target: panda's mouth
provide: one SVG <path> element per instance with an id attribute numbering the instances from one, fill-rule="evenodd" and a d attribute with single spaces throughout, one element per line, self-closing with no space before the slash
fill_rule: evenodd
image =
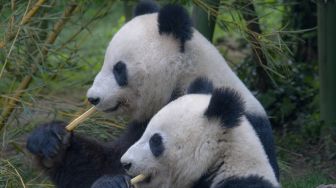
<path id="1" fill-rule="evenodd" d="M 146 177 L 144 181 L 146 183 L 150 183 L 151 181 L 151 175 L 150 175 Z"/>
<path id="2" fill-rule="evenodd" d="M 116 105 L 114 107 L 106 109 L 106 110 L 103 111 L 105 112 L 112 112 L 117 110 L 121 105 L 122 104 L 121 101 L 118 101 Z"/>

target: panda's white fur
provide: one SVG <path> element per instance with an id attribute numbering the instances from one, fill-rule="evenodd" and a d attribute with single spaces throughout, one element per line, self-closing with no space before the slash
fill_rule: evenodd
<path id="1" fill-rule="evenodd" d="M 135 17 L 121 28 L 115 35 L 109 44 L 106 53 L 103 67 L 96 77 L 92 86 L 89 90 L 87 96 L 90 97 L 98 97 L 102 100 L 97 106 L 98 109 L 104 111 L 113 107 L 117 104 L 119 99 L 124 102 L 115 112 L 119 114 L 127 114 L 132 116 L 132 119 L 138 120 L 149 119 L 163 106 L 168 102 L 174 89 L 178 87 L 183 93 L 192 80 L 200 76 L 204 76 L 213 81 L 215 87 L 227 86 L 236 89 L 242 95 L 246 102 L 247 110 L 253 114 L 266 116 L 263 108 L 256 99 L 229 67 L 216 48 L 196 30 L 193 30 L 193 38 L 185 43 L 185 53 L 180 52 L 179 41 L 170 35 L 160 35 L 158 29 L 158 13 L 153 13 Z M 113 66 L 119 61 L 123 61 L 127 66 L 129 80 L 129 84 L 125 87 L 120 87 L 116 82 L 112 73 Z"/>
<path id="2" fill-rule="evenodd" d="M 209 105 L 210 95 L 192 94 L 181 97 L 167 105 L 156 114 L 151 120 L 145 132 L 139 141 L 134 144 L 121 158 L 121 163 L 132 163 L 131 167 L 127 172 L 133 176 L 140 174 L 144 174 L 151 177 L 150 183 L 140 183 L 138 187 L 155 188 L 159 187 L 166 188 L 190 188 L 206 173 L 212 170 L 217 170 L 213 178 L 212 177 L 210 188 L 217 187 L 219 183 L 231 177 L 243 177 L 258 176 L 270 183 L 275 187 L 280 187 L 261 144 L 252 126 L 246 118 L 242 115 L 239 125 L 232 128 L 228 128 L 220 124 L 219 120 L 215 118 L 206 118 L 204 113 Z M 165 148 L 161 156 L 157 157 L 153 156 L 149 146 L 149 140 L 155 133 L 159 133 L 162 137 L 162 141 Z"/>

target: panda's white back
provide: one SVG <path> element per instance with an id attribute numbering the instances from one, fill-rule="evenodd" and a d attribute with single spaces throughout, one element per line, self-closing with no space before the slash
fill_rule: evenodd
<path id="1" fill-rule="evenodd" d="M 186 44 L 190 46 L 190 53 L 193 63 L 199 71 L 198 73 L 192 76 L 190 83 L 195 77 L 202 76 L 206 77 L 212 81 L 217 88 L 222 87 L 228 87 L 233 88 L 239 92 L 246 101 L 246 108 L 249 112 L 261 115 L 265 115 L 263 107 L 250 91 L 246 87 L 242 82 L 230 68 L 227 63 L 223 57 L 215 47 L 202 35 L 195 29 L 194 36 L 191 41 Z"/>
<path id="2" fill-rule="evenodd" d="M 239 126 L 232 129 L 229 134 L 226 134 L 231 138 L 225 138 L 229 140 L 228 142 L 223 144 L 222 147 L 224 163 L 218 172 L 218 176 L 213 180 L 214 185 L 218 184 L 219 182 L 223 180 L 223 177 L 228 178 L 233 176 L 236 177 L 247 177 L 253 175 L 257 175 L 264 178 L 269 181 L 276 186 L 280 186 L 271 167 L 268 161 L 268 159 L 257 136 L 250 123 L 244 118 L 242 122 Z"/>

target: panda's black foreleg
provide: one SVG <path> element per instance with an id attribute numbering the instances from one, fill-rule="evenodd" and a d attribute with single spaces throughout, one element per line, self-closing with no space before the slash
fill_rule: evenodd
<path id="1" fill-rule="evenodd" d="M 89 139 L 74 133 L 70 133 L 65 130 L 65 123 L 61 122 L 52 122 L 43 125 L 34 130 L 27 140 L 27 149 L 36 156 L 41 167 L 45 170 L 57 187 L 64 187 L 68 188 L 75 187 L 90 187 L 94 181 L 103 175 L 107 174 L 112 175 L 123 173 L 123 172 L 120 162 L 120 158 L 125 151 L 136 141 L 140 138 L 147 124 L 148 123 L 138 123 L 134 122 L 130 124 L 124 134 L 119 139 L 112 143 L 101 143 L 92 139 Z"/>
<path id="2" fill-rule="evenodd" d="M 262 177 L 256 176 L 249 176 L 245 177 L 231 177 L 227 179 L 224 180 L 214 187 L 217 188 L 280 188 L 275 186 L 272 183 L 267 180 L 263 179 Z"/>
<path id="3" fill-rule="evenodd" d="M 103 175 L 108 174 L 116 174 L 123 173 L 123 171 L 119 161 L 120 159 L 120 153 L 116 152 L 109 144 L 100 143 L 94 140 L 82 137 L 78 135 L 73 135 L 72 140 L 71 146 L 67 150 L 62 162 L 60 163 L 54 168 L 47 170 L 47 172 L 58 187 L 90 187 L 97 179 Z"/>
<path id="4" fill-rule="evenodd" d="M 52 122 L 43 125 L 34 130 L 27 140 L 27 149 L 35 155 L 38 160 L 39 165 L 45 170 L 57 187 L 67 188 L 76 187 L 90 187 L 94 181 L 104 174 L 113 172 L 120 173 L 122 168 L 119 165 L 119 158 L 120 154 L 115 154 L 113 148 L 108 145 L 110 144 L 103 144 L 91 139 L 88 139 L 76 134 L 67 132 L 65 129 L 65 123 L 61 122 Z"/>
<path id="5" fill-rule="evenodd" d="M 133 187 L 130 182 L 131 178 L 129 176 L 125 175 L 117 175 L 115 176 L 104 176 L 100 178 L 93 184 L 91 188 L 133 188 Z"/>

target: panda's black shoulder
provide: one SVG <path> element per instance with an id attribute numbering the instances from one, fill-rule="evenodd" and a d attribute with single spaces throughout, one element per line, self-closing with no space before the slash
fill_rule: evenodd
<path id="1" fill-rule="evenodd" d="M 236 177 L 234 176 L 226 179 L 216 185 L 215 188 L 277 188 L 272 183 L 260 176 L 254 175 L 246 177 Z"/>

